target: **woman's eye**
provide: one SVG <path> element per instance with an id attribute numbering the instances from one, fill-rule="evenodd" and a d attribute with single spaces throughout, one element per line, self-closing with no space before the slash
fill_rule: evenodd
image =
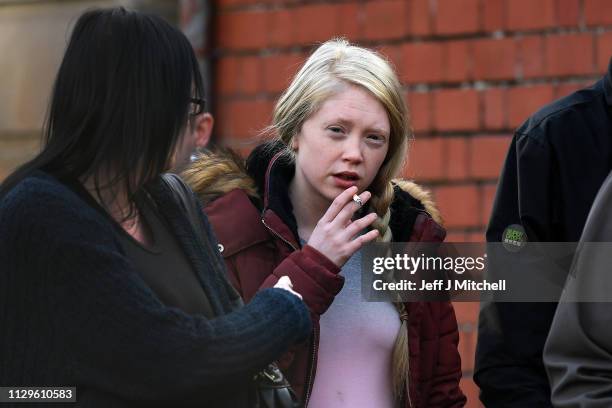
<path id="1" fill-rule="evenodd" d="M 368 134 L 368 139 L 375 142 L 380 143 L 384 143 L 386 139 L 385 138 L 384 136 L 373 134 L 369 135 Z"/>
<path id="2" fill-rule="evenodd" d="M 342 128 L 334 126 L 328 128 L 329 130 L 335 133 L 341 133 L 343 131 Z"/>

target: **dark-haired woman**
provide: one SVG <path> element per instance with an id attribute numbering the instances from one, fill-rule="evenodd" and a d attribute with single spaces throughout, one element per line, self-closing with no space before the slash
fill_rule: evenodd
<path id="1" fill-rule="evenodd" d="M 197 131 L 201 110 L 202 82 L 193 52 L 185 36 L 158 17 L 118 8 L 88 11 L 78 19 L 56 78 L 42 152 L 7 178 L 0 189 L 0 386 L 77 386 L 76 398 L 79 406 L 192 405 L 211 407 L 246 407 L 253 374 L 309 334 L 310 326 L 308 311 L 286 277 L 275 287 L 262 291 L 246 306 L 236 310 L 240 300 L 225 279 L 224 265 L 207 221 L 193 195 L 176 177 L 161 175 L 174 164 L 176 147 L 188 132 Z"/>

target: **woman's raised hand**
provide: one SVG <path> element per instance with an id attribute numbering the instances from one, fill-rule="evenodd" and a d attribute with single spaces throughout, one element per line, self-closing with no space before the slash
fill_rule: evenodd
<path id="1" fill-rule="evenodd" d="M 340 268 L 350 257 L 354 253 L 365 244 L 375 239 L 379 235 L 378 230 L 372 230 L 362 235 L 358 234 L 364 229 L 372 224 L 377 218 L 377 214 L 373 213 L 368 214 L 361 218 L 352 220 L 355 213 L 361 206 L 353 200 L 353 195 L 357 193 L 357 187 L 352 186 L 337 196 L 321 219 L 317 223 L 307 243 L 328 258 Z M 371 197 L 371 192 L 365 191 L 359 196 L 364 205 Z"/>

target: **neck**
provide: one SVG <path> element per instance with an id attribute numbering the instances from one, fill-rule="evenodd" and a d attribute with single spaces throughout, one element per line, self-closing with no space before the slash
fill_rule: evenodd
<path id="1" fill-rule="evenodd" d="M 100 177 L 98 181 L 101 186 L 99 196 L 96 190 L 94 177 L 80 180 L 85 188 L 90 194 L 102 207 L 106 209 L 112 218 L 130 235 L 135 239 L 145 245 L 151 244 L 151 237 L 143 221 L 138 208 L 134 207 L 132 214 L 128 217 L 130 210 L 130 203 L 128 199 L 127 193 L 124 189 L 114 190 L 104 186 L 108 185 L 106 178 Z"/>
<path id="2" fill-rule="evenodd" d="M 312 189 L 308 187 L 302 177 L 298 177 L 296 169 L 296 175 L 291 182 L 289 188 L 289 193 L 293 208 L 293 212 L 296 219 L 299 235 L 303 240 L 308 241 L 316 225 L 328 208 L 331 203 L 326 199 Z"/>
<path id="3" fill-rule="evenodd" d="M 118 223 L 122 223 L 128 214 L 130 206 L 126 191 L 119 186 L 119 190 L 111 189 L 108 185 L 108 178 L 104 177 L 98 177 L 98 183 L 100 187 L 98 192 L 96 188 L 94 176 L 88 177 L 90 178 L 80 180 L 84 187 L 90 194 Z"/>

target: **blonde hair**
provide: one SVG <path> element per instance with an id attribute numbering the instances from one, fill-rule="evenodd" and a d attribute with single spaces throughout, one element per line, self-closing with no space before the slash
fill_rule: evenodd
<path id="1" fill-rule="evenodd" d="M 291 149 L 293 139 L 299 132 L 304 122 L 321 107 L 326 100 L 349 85 L 359 86 L 371 93 L 385 107 L 390 125 L 390 135 L 387 156 L 369 188 L 372 196 L 368 204 L 370 209 L 379 215 L 372 227 L 379 231 L 378 241 L 391 242 L 392 234 L 389 226 L 390 214 L 390 206 L 394 196 L 392 179 L 399 174 L 404 164 L 408 148 L 408 143 L 412 136 L 407 107 L 403 97 L 401 85 L 394 70 L 386 59 L 374 51 L 353 45 L 343 39 L 334 39 L 324 43 L 315 50 L 298 72 L 289 87 L 282 95 L 275 106 L 272 125 L 266 130 L 287 145 L 286 153 L 293 157 L 294 153 Z M 395 304 L 400 314 L 402 323 L 393 352 L 393 378 L 396 397 L 400 397 L 407 386 L 408 361 L 407 314 L 403 304 L 399 303 Z"/>

